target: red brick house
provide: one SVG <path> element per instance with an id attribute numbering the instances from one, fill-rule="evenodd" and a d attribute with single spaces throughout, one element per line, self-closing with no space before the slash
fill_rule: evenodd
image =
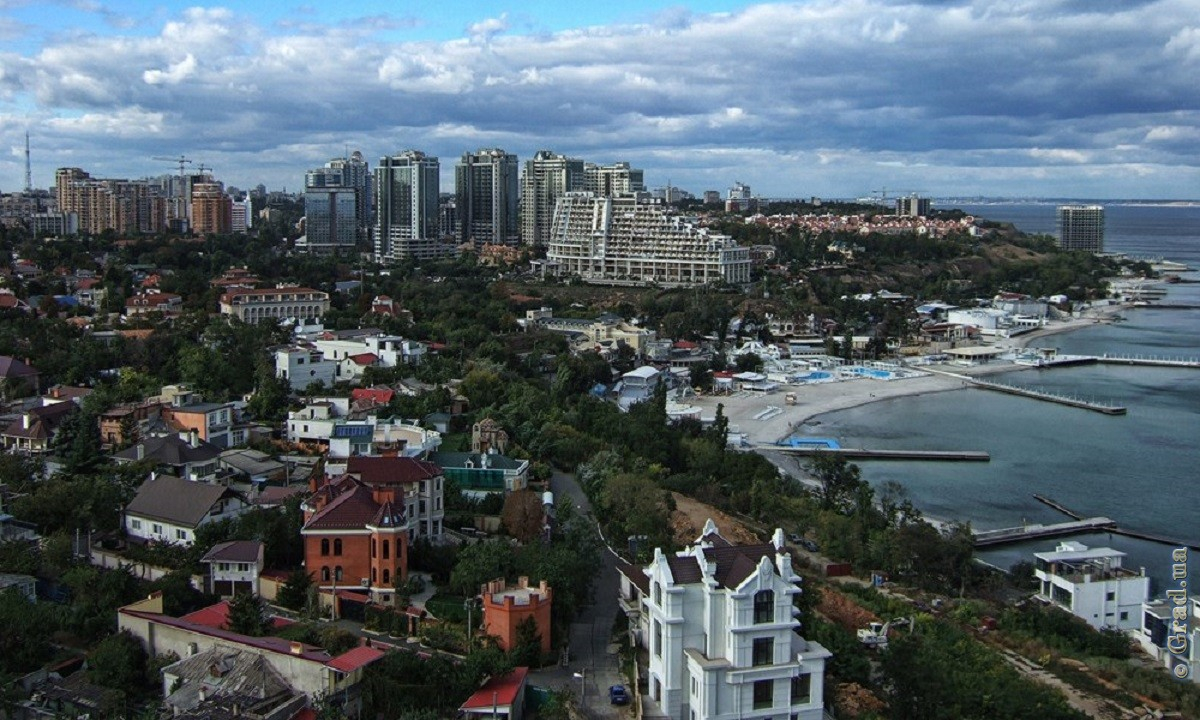
<path id="1" fill-rule="evenodd" d="M 396 586 L 406 581 L 409 529 L 403 486 L 387 484 L 370 485 L 350 475 L 345 475 L 322 486 L 304 504 L 305 524 L 301 531 L 305 545 L 305 567 L 321 590 L 331 592 L 353 588 L 381 604 L 395 604 Z"/>
<path id="2" fill-rule="evenodd" d="M 551 646 L 551 622 L 552 590 L 543 579 L 538 586 L 530 586 L 528 577 L 521 576 L 516 586 L 507 586 L 503 577 L 481 586 L 481 596 L 483 603 L 483 632 L 496 638 L 498 646 L 505 651 L 511 651 L 517 644 L 518 626 L 528 618 L 532 618 L 537 628 L 543 653 L 549 653 Z"/>

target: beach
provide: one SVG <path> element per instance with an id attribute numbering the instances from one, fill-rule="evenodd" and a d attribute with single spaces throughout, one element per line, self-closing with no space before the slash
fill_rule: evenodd
<path id="1" fill-rule="evenodd" d="M 920 395 L 962 389 L 966 384 L 962 377 L 1026 370 L 1030 367 L 998 361 L 974 366 L 942 366 L 931 369 L 922 367 L 913 369 L 930 372 L 920 377 L 884 380 L 865 377 L 840 381 L 781 386 L 777 392 L 765 394 L 740 392 L 729 395 L 706 395 L 688 399 L 689 403 L 701 408 L 703 418 L 715 417 L 717 405 L 723 405 L 723 413 L 729 420 L 731 432 L 743 433 L 751 445 L 774 444 L 786 438 L 798 427 L 828 413 L 904 396 Z M 1093 309 L 1088 317 L 1053 321 L 1045 327 L 998 341 L 995 347 L 1013 349 L 1026 347 L 1038 340 L 1105 322 L 1111 322 L 1125 306 L 1116 304 Z M 782 411 L 760 420 L 755 417 L 770 408 L 778 408 Z M 795 392 L 795 405 L 786 405 L 785 394 Z"/>

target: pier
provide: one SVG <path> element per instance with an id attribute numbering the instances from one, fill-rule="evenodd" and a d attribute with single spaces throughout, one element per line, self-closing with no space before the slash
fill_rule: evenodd
<path id="1" fill-rule="evenodd" d="M 1184 542 L 1163 536 L 1115 526 L 1105 529 L 1111 533 L 1138 539 L 1156 542 L 1176 547 L 1186 547 L 1190 549 L 1200 551 L 1200 545 Z M 1080 515 L 1057 502 L 1047 497 L 1034 493 L 1033 497 L 1038 501 L 1076 520 L 1082 519 Z"/>
<path id="2" fill-rule="evenodd" d="M 809 457 L 824 454 L 838 455 L 850 459 L 948 461 L 965 461 L 986 462 L 990 461 L 990 454 L 985 451 L 958 451 L 873 449 L 832 447 L 813 444 L 795 446 L 760 444 L 755 449 L 775 451 L 795 456 Z"/>
<path id="3" fill-rule="evenodd" d="M 1182 358 L 1142 356 L 1116 355 L 1105 354 L 1096 358 L 1096 362 L 1104 364 L 1135 366 L 1163 367 L 1178 368 L 1200 368 L 1200 359 L 1194 358 L 1190 359 Z"/>
<path id="4" fill-rule="evenodd" d="M 968 381 L 974 386 L 1024 397 L 1028 397 L 1092 411 L 1108 415 L 1125 415 L 1128 410 L 1124 407 L 1102 402 L 1090 401 L 1068 396 L 1017 386 L 1003 384 L 971 377 Z"/>
<path id="5" fill-rule="evenodd" d="M 1116 521 L 1106 517 L 1093 517 L 1046 525 L 1046 524 L 1035 523 L 1017 527 L 974 532 L 974 546 L 978 548 L 987 547 L 1036 539 L 1099 531 L 1112 531 L 1116 526 Z"/>

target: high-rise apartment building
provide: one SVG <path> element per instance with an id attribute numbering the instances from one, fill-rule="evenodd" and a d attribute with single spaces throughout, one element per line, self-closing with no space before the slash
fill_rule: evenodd
<path id="1" fill-rule="evenodd" d="M 1099 253 L 1104 251 L 1105 218 L 1103 205 L 1064 205 L 1057 208 L 1058 244 L 1063 250 L 1075 250 Z"/>
<path id="2" fill-rule="evenodd" d="M 577 275 L 587 282 L 624 282 L 640 284 L 687 285 L 722 282 L 733 284 L 749 282 L 750 276 L 749 250 L 738 246 L 732 238 L 698 226 L 675 213 L 661 200 L 633 196 L 602 197 L 586 192 L 566 193 L 558 202 L 546 259 L 553 271 L 561 275 Z"/>
<path id="3" fill-rule="evenodd" d="M 641 192 L 645 191 L 644 178 L 644 170 L 633 168 L 626 161 L 609 165 L 599 165 L 587 162 L 584 167 L 584 185 L 582 189 L 600 196 L 611 196 Z"/>
<path id="4" fill-rule="evenodd" d="M 516 245 L 520 238 L 518 219 L 518 157 L 501 149 L 482 149 L 476 152 L 464 154 L 455 169 L 455 201 L 457 213 L 457 236 L 460 243 Z"/>
<path id="5" fill-rule="evenodd" d="M 56 199 L 59 212 L 75 215 L 79 232 L 95 235 L 110 229 L 122 234 L 161 232 L 166 226 L 167 208 L 166 201 L 159 190 L 147 181 L 133 181 L 121 179 L 99 179 L 78 168 L 61 168 L 56 171 Z"/>
<path id="6" fill-rule="evenodd" d="M 544 247 L 549 243 L 556 203 L 559 197 L 566 193 L 583 189 L 584 180 L 584 164 L 582 160 L 555 154 L 547 150 L 537 151 L 534 157 L 526 162 L 521 182 L 521 240 L 524 245 Z"/>
<path id="7" fill-rule="evenodd" d="M 231 232 L 232 224 L 232 200 L 224 191 L 223 183 L 214 181 L 210 177 L 208 182 L 195 183 L 192 187 L 191 200 L 192 229 L 197 235 L 218 234 L 226 234 Z"/>
<path id="8" fill-rule="evenodd" d="M 253 216 L 251 199 L 247 196 L 240 200 L 233 200 L 231 208 L 231 232 L 236 233 L 245 233 L 249 231 L 252 226 Z"/>
<path id="9" fill-rule="evenodd" d="M 304 194 L 305 210 L 305 236 L 304 249 L 311 254 L 326 255 L 353 252 L 358 229 L 357 224 L 357 194 L 353 189 L 339 186 L 308 188 Z"/>
<path id="10" fill-rule="evenodd" d="M 913 195 L 896 198 L 895 205 L 896 215 L 907 217 L 927 217 L 931 210 L 931 202 L 929 198 L 925 198 Z"/>
<path id="11" fill-rule="evenodd" d="M 360 151 L 355 151 L 347 157 L 330 159 L 323 167 L 306 172 L 305 191 L 321 188 L 340 188 L 352 190 L 355 196 L 354 224 L 357 230 L 364 237 L 371 223 L 372 193 L 372 180 L 368 164 L 364 159 Z"/>
<path id="12" fill-rule="evenodd" d="M 439 209 L 440 166 L 438 159 L 415 150 L 407 150 L 393 156 L 381 158 L 375 173 L 376 221 L 374 232 L 374 253 L 377 262 L 386 263 L 405 258 L 430 258 L 440 254 Z"/>

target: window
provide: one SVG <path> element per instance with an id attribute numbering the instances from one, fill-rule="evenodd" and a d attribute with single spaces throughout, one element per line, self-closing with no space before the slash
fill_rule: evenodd
<path id="1" fill-rule="evenodd" d="M 140 530 L 142 526 L 141 520 L 137 519 L 131 519 L 131 525 L 132 529 Z"/>
<path id="2" fill-rule="evenodd" d="M 218 563 L 218 570 L 221 572 L 227 572 L 229 569 L 229 563 Z"/>
<path id="3" fill-rule="evenodd" d="M 329 582 L 330 578 L 330 571 L 328 566 L 323 566 L 321 569 L 321 578 L 322 582 Z"/>
<path id="4" fill-rule="evenodd" d="M 382 573 L 383 582 L 384 586 L 390 584 L 391 580 L 391 574 L 389 569 L 385 568 Z"/>
<path id="5" fill-rule="evenodd" d="M 1107 592 L 1106 593 L 1106 601 L 1114 601 L 1115 599 L 1115 592 L 1113 591 L 1109 591 Z"/>
<path id="6" fill-rule="evenodd" d="M 384 539 L 382 543 L 382 559 L 390 559 L 390 540 Z"/>
<path id="7" fill-rule="evenodd" d="M 753 606 L 754 616 L 754 623 L 758 624 L 763 623 L 769 623 L 774 621 L 774 593 L 770 590 L 763 590 L 755 593 Z"/>
<path id="8" fill-rule="evenodd" d="M 180 529 L 176 529 L 175 534 L 175 538 L 178 540 L 187 540 L 187 531 Z"/>
<path id="9" fill-rule="evenodd" d="M 328 556 L 330 553 L 330 542 L 328 538 L 322 538 L 320 542 L 320 556 Z"/>
<path id="10" fill-rule="evenodd" d="M 336 566 L 334 572 L 334 577 L 335 581 L 341 581 L 343 578 L 343 568 L 340 566 Z"/>
<path id="11" fill-rule="evenodd" d="M 342 541 L 339 537 L 333 540 L 333 554 L 336 556 L 342 556 Z"/>
<path id="12" fill-rule="evenodd" d="M 773 638 L 757 638 L 753 640 L 752 659 L 752 665 L 757 666 L 773 664 Z"/>
<path id="13" fill-rule="evenodd" d="M 370 547 L 371 547 L 370 554 L 371 552 L 371 558 L 374 559 L 377 553 L 377 541 L 372 538 Z"/>
<path id="14" fill-rule="evenodd" d="M 807 674 L 803 674 L 792 678 L 791 683 L 791 698 L 790 702 L 793 705 L 810 703 L 811 685 L 811 675 Z"/>
<path id="15" fill-rule="evenodd" d="M 661 622 L 658 620 L 654 620 L 654 651 L 656 656 L 661 657 L 663 653 L 662 652 L 663 635 Z"/>
<path id="16" fill-rule="evenodd" d="M 238 563 L 238 571 L 241 572 L 247 572 L 249 568 L 247 563 Z"/>
<path id="17" fill-rule="evenodd" d="M 1129 614 L 1130 613 L 1122 611 L 1124 612 L 1120 612 L 1120 616 L 1119 616 L 1121 621 L 1127 621 L 1129 618 Z"/>
<path id="18" fill-rule="evenodd" d="M 773 702 L 773 692 L 774 680 L 762 680 L 754 682 L 753 687 L 753 709 L 760 709 L 772 707 Z"/>
<path id="19" fill-rule="evenodd" d="M 377 569 L 372 567 L 371 572 L 371 581 L 373 585 L 377 580 Z"/>
<path id="20" fill-rule="evenodd" d="M 653 600 L 655 604 L 661 606 L 662 602 L 661 584 L 655 583 L 653 587 Z"/>
<path id="21" fill-rule="evenodd" d="M 162 525 L 156 523 L 152 525 L 152 531 L 154 534 L 161 535 L 163 531 Z"/>

